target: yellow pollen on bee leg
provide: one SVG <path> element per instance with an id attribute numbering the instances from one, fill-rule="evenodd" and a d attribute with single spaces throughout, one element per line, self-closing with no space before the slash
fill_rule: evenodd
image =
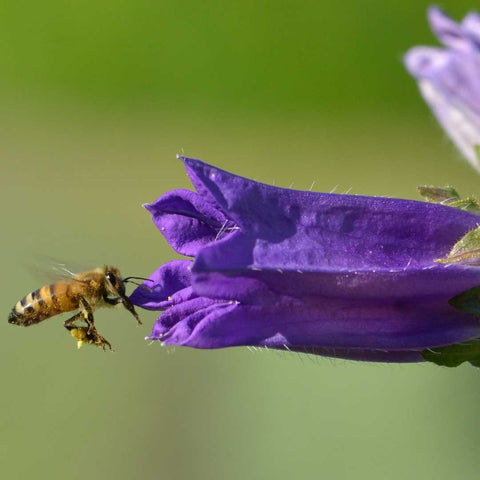
<path id="1" fill-rule="evenodd" d="M 77 349 L 79 349 L 85 344 L 87 344 L 94 343 L 92 339 L 88 337 L 87 331 L 87 327 L 81 327 L 77 328 L 73 328 L 70 332 L 73 338 L 77 339 Z"/>
<path id="2" fill-rule="evenodd" d="M 75 328 L 70 331 L 70 332 L 73 338 L 77 339 L 77 349 L 80 349 L 83 345 L 85 343 L 86 333 L 85 329 L 81 328 Z"/>

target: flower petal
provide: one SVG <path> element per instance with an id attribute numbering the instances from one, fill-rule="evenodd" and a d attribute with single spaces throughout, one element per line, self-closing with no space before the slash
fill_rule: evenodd
<path id="1" fill-rule="evenodd" d="M 328 194 L 298 191 L 270 186 L 234 175 L 193 159 L 184 159 L 190 169 L 196 172 L 198 179 L 216 200 L 227 216 L 238 226 L 240 231 L 199 251 L 194 267 L 205 266 L 212 270 L 222 269 L 226 266 L 290 270 L 336 272 L 383 271 L 402 271 L 408 268 L 431 268 L 435 259 L 446 255 L 454 243 L 469 230 L 477 227 L 480 222 L 480 217 L 472 213 L 441 205 L 408 200 L 374 197 Z"/>
<path id="2" fill-rule="evenodd" d="M 433 31 L 437 37 L 445 46 L 460 50 L 464 50 L 470 48 L 470 42 L 465 36 L 463 28 L 449 17 L 440 8 L 433 6 L 428 9 L 428 18 Z"/>
<path id="3" fill-rule="evenodd" d="M 197 174 L 197 170 L 190 168 L 190 162 L 187 160 L 192 160 L 194 163 L 199 162 L 203 163 L 197 159 L 190 159 L 181 155 L 177 155 L 177 159 L 181 160 L 184 164 L 187 173 L 193 186 L 198 193 L 205 201 L 217 206 L 217 202 L 214 196 L 211 195 L 210 190 L 206 189 L 201 179 Z"/>
<path id="4" fill-rule="evenodd" d="M 181 345 L 186 338 L 190 337 L 197 324 L 210 315 L 218 316 L 219 314 L 229 310 L 234 306 L 232 302 L 219 302 L 202 297 L 203 298 L 193 298 L 187 301 L 173 306 L 163 313 L 153 327 L 152 334 L 147 338 L 153 340 L 160 340 L 166 345 Z"/>
<path id="5" fill-rule="evenodd" d="M 475 148 L 480 143 L 480 16 L 475 13 L 470 13 L 461 24 L 457 24 L 436 7 L 429 8 L 428 16 L 433 30 L 441 42 L 449 48 L 444 49 L 423 47 L 417 47 L 410 50 L 404 58 L 407 69 L 417 79 L 421 93 L 444 129 L 474 168 L 480 171 L 480 165 Z"/>
<path id="6" fill-rule="evenodd" d="M 459 312 L 445 302 L 401 300 L 393 303 L 329 298 L 314 298 L 307 301 L 278 296 L 276 303 L 268 306 L 232 303 L 205 303 L 204 308 L 187 305 L 173 307 L 160 316 L 156 330 L 162 332 L 161 339 L 163 343 L 209 349 L 243 345 L 285 348 L 313 347 L 343 349 L 357 348 L 371 350 L 417 350 L 460 342 L 480 336 L 480 325 L 477 319 L 472 315 Z M 176 322 L 172 326 L 172 314 Z"/>
<path id="7" fill-rule="evenodd" d="M 437 73 L 441 72 L 441 69 L 446 67 L 451 57 L 444 49 L 436 47 L 425 47 L 421 46 L 411 48 L 407 53 L 404 58 L 405 65 L 410 74 L 419 79 L 426 78 L 433 78 Z"/>
<path id="8" fill-rule="evenodd" d="M 283 294 L 299 298 L 321 295 L 341 298 L 398 299 L 407 297 L 416 298 L 420 301 L 424 298 L 434 297 L 445 301 L 480 284 L 480 270 L 476 267 L 453 265 L 438 265 L 426 270 L 406 270 L 402 272 L 356 272 L 346 273 L 324 272 L 296 272 L 269 270 L 221 271 L 217 269 L 213 271 L 194 271 L 193 290 L 198 296 L 260 304 L 278 294 Z"/>
<path id="9" fill-rule="evenodd" d="M 189 260 L 174 260 L 163 265 L 158 269 L 149 277 L 149 281 L 145 281 L 142 286 L 135 289 L 129 298 L 134 304 L 146 309 L 153 310 L 159 310 L 167 308 L 173 304 L 182 302 L 188 299 L 193 295 L 191 286 L 192 282 L 192 275 L 190 269 L 192 262 Z"/>
<path id="10" fill-rule="evenodd" d="M 194 256 L 200 248 L 220 237 L 228 232 L 229 222 L 223 213 L 207 202 L 199 194 L 186 190 L 174 190 L 162 196 L 153 203 L 144 206 L 151 213 L 154 223 L 167 240 L 174 250 L 183 255 Z"/>
<path id="11" fill-rule="evenodd" d="M 423 97 L 430 106 L 438 121 L 454 143 L 475 170 L 480 171 L 480 166 L 476 148 L 480 143 L 480 124 L 476 114 L 471 111 L 468 106 L 462 107 L 457 107 L 455 103 L 446 93 L 428 81 L 424 80 L 419 82 L 419 86 Z"/>
<path id="12" fill-rule="evenodd" d="M 468 36 L 473 43 L 474 43 L 477 48 L 480 48 L 480 15 L 475 12 L 470 12 L 464 19 L 462 23 L 462 28 L 466 36 Z"/>

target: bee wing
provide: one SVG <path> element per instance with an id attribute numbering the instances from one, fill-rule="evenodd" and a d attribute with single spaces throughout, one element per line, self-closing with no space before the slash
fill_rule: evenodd
<path id="1" fill-rule="evenodd" d="M 72 280 L 78 273 L 91 269 L 88 267 L 74 266 L 70 263 L 64 262 L 49 256 L 38 256 L 33 264 L 28 266 L 28 269 L 33 276 L 39 281 L 46 283 L 54 283 L 61 280 Z"/>

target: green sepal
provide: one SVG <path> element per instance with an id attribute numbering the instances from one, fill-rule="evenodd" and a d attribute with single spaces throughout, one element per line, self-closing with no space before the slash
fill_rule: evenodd
<path id="1" fill-rule="evenodd" d="M 461 199 L 454 201 L 448 203 L 447 205 L 452 207 L 471 212 L 471 213 L 480 214 L 480 202 L 474 197 L 466 197 L 468 198 Z"/>
<path id="2" fill-rule="evenodd" d="M 423 350 L 421 353 L 423 358 L 427 361 L 434 363 L 441 366 L 452 367 L 456 367 L 465 362 L 470 362 L 473 366 L 480 367 L 480 339 L 474 339 L 463 343 Z"/>
<path id="3" fill-rule="evenodd" d="M 470 362 L 473 366 L 480 367 L 480 338 L 476 338 L 463 343 L 423 350 L 421 355 L 425 360 L 442 366 L 451 367 L 455 367 L 465 362 Z M 480 287 L 475 287 L 450 299 L 449 304 L 458 310 L 475 315 L 480 317 Z"/>
<path id="4" fill-rule="evenodd" d="M 461 238 L 453 247 L 447 256 L 447 257 L 434 260 L 438 263 L 454 263 L 463 261 L 480 259 L 480 227 L 470 231 Z"/>
<path id="5" fill-rule="evenodd" d="M 480 214 L 480 202 L 473 196 L 462 199 L 454 187 L 450 186 L 437 187 L 435 186 L 418 186 L 417 189 L 422 197 L 427 201 L 433 203 L 438 203 L 463 210 L 478 214 Z"/>
<path id="6" fill-rule="evenodd" d="M 449 304 L 456 309 L 464 312 L 473 314 L 480 317 L 480 287 L 475 287 L 454 297 L 449 300 Z"/>
<path id="7" fill-rule="evenodd" d="M 416 187 L 422 197 L 429 202 L 434 203 L 443 203 L 453 201 L 457 201 L 461 199 L 454 187 L 450 186 L 445 186 L 441 187 L 433 186 L 422 185 Z"/>

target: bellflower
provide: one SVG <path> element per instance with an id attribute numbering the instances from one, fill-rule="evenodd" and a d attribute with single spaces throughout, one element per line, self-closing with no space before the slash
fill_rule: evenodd
<path id="1" fill-rule="evenodd" d="M 421 93 L 444 129 L 469 162 L 476 170 L 480 171 L 480 165 L 477 148 L 480 144 L 480 15 L 474 12 L 468 14 L 459 25 L 436 7 L 431 7 L 428 11 L 428 18 L 433 31 L 445 48 L 431 47 L 414 47 L 405 55 L 405 64 L 411 75 L 417 79 Z"/>
<path id="2" fill-rule="evenodd" d="M 475 315 L 455 308 L 448 302 L 451 298 L 480 285 L 480 268 L 468 263 L 441 264 L 434 261 L 446 256 L 457 241 L 480 224 L 480 217 L 472 213 L 445 205 L 399 199 L 319 193 L 274 187 L 235 175 L 194 159 L 180 157 L 196 191 L 172 190 L 146 206 L 154 223 L 176 252 L 191 258 L 171 261 L 160 266 L 131 297 L 133 303 L 147 309 L 163 311 L 148 338 L 170 345 L 209 349 L 237 346 L 257 346 L 359 360 L 398 362 L 423 361 L 422 351 L 463 342 L 480 337 L 480 323 Z"/>

